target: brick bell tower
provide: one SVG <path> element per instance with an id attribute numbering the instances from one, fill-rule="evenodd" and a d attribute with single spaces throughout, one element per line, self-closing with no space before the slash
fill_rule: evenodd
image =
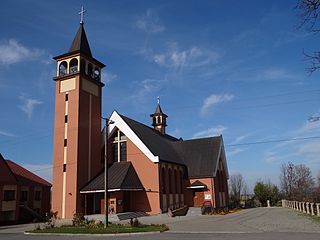
<path id="1" fill-rule="evenodd" d="M 65 219 L 71 219 L 74 213 L 84 213 L 84 197 L 79 193 L 80 189 L 98 173 L 102 169 L 101 156 L 101 110 L 102 88 L 104 85 L 101 81 L 101 69 L 106 65 L 93 58 L 86 35 L 84 28 L 84 24 L 82 20 L 84 11 L 82 7 L 80 25 L 75 37 L 68 52 L 53 58 L 57 62 L 56 73 L 56 77 L 53 78 L 56 84 L 55 105 L 54 134 L 53 171 L 52 202 L 52 211 L 57 211 L 60 218 Z"/>

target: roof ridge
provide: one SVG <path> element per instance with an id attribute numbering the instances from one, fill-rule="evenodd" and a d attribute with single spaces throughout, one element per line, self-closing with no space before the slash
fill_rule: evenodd
<path id="1" fill-rule="evenodd" d="M 122 118 L 127 118 L 128 119 L 136 123 L 144 126 L 145 127 L 146 127 L 151 130 L 159 136 L 167 140 L 170 140 L 167 138 L 172 138 L 176 140 L 177 142 L 179 139 L 171 135 L 167 134 L 162 134 L 158 131 L 151 127 L 143 123 L 137 121 L 131 118 L 121 114 L 117 112 Z M 124 119 L 124 121 L 128 124 L 126 120 Z M 173 142 L 172 140 L 171 142 Z"/>
<path id="2" fill-rule="evenodd" d="M 22 166 L 11 160 L 7 159 L 6 162 L 9 163 L 8 165 L 12 172 L 15 176 L 15 177 L 18 176 L 25 178 L 31 181 L 36 182 L 43 185 L 51 186 L 51 183 L 50 183 L 46 180 L 43 178 L 39 176 L 27 169 Z M 17 171 L 17 172 L 13 169 L 11 168 L 10 163 L 20 169 L 16 169 L 19 170 L 26 172 L 28 174 L 30 174 L 30 176 L 25 176 L 24 177 L 23 172 Z M 34 178 L 36 179 L 31 179 Z"/>

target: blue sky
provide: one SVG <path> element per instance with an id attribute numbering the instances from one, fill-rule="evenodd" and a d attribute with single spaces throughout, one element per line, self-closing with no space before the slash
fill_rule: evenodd
<path id="1" fill-rule="evenodd" d="M 310 122 L 307 118 L 320 115 L 320 71 L 310 75 L 304 69 L 309 65 L 304 60 L 302 51 L 312 52 L 319 49 L 318 36 L 296 28 L 299 24 L 294 1 L 190 1 L 62 1 L 2 0 L 0 11 L 0 151 L 5 158 L 14 160 L 50 180 L 51 174 L 55 85 L 53 80 L 55 63 L 51 58 L 67 51 L 79 26 L 79 12 L 82 4 L 87 11 L 84 17 L 85 28 L 94 57 L 107 65 L 103 72 L 103 80 L 106 84 L 103 93 L 103 115 L 107 116 L 116 108 L 120 113 L 149 125 L 151 121 L 149 114 L 155 110 L 157 96 L 160 96 L 162 109 L 169 116 L 167 133 L 186 139 L 223 134 L 230 174 L 240 172 L 251 188 L 258 179 L 279 183 L 279 166 L 289 161 L 306 164 L 316 176 L 320 170 L 320 138 L 302 140 L 254 144 L 249 143 L 297 138 L 320 137 L 320 121 Z"/>

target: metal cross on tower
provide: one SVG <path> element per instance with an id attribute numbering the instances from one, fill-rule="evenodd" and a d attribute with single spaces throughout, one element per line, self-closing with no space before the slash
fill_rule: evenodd
<path id="1" fill-rule="evenodd" d="M 81 10 L 79 13 L 80 17 L 80 24 L 83 24 L 83 20 L 84 14 L 86 11 L 86 9 L 85 11 L 83 6 L 82 5 Z"/>

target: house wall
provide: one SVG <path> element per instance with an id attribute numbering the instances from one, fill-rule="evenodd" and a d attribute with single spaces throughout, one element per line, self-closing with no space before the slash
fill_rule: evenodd
<path id="1" fill-rule="evenodd" d="M 127 161 L 130 161 L 138 175 L 141 182 L 145 189 L 145 191 L 140 191 L 134 192 L 134 200 L 131 204 L 133 211 L 142 211 L 146 212 L 150 214 L 157 214 L 161 212 L 160 206 L 159 181 L 159 177 L 158 164 L 151 161 L 145 155 L 130 139 L 127 139 Z"/>

